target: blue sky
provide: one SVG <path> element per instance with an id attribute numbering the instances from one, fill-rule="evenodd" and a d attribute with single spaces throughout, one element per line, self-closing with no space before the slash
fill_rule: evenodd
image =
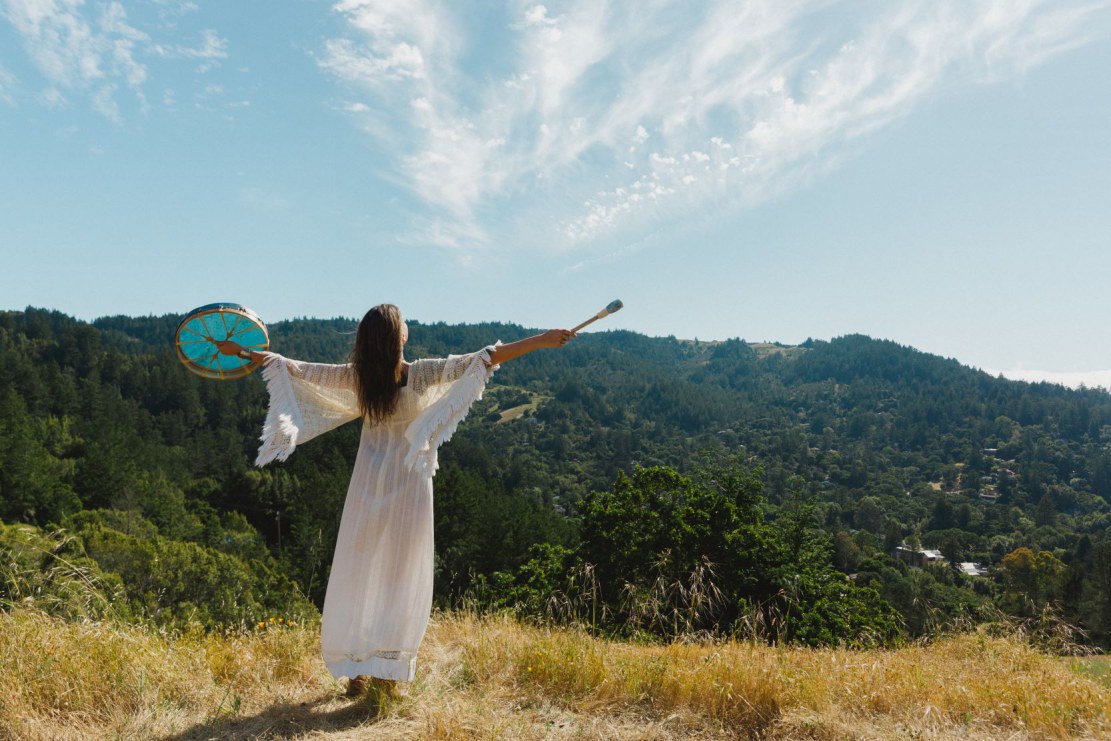
<path id="1" fill-rule="evenodd" d="M 180 312 L 211 301 L 239 301 L 271 321 L 299 316 L 358 316 L 375 302 L 392 301 L 418 321 L 512 321 L 531 326 L 572 325 L 619 297 L 627 308 L 598 326 L 689 338 L 788 342 L 861 332 L 990 369 L 1106 385 L 1111 379 L 1106 303 L 1111 248 L 1111 2 L 1012 0 L 685 2 L 451 3 L 343 0 L 339 2 L 0 0 L 0 309 L 46 306 L 83 318 Z"/>

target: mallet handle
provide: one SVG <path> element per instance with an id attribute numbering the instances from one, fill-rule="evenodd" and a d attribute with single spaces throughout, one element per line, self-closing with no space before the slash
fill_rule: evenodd
<path id="1" fill-rule="evenodd" d="M 601 312 L 594 316 L 575 327 L 571 331 L 572 333 L 576 333 L 583 328 L 607 315 L 607 312 Z"/>

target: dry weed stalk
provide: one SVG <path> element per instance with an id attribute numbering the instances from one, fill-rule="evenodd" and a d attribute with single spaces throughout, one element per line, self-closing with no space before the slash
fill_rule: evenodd
<path id="1" fill-rule="evenodd" d="M 33 607 L 49 613 L 73 619 L 94 619 L 122 617 L 119 610 L 125 603 L 120 586 L 109 586 L 88 566 L 67 554 L 67 549 L 76 541 L 72 535 L 61 529 L 44 534 L 31 526 L 8 526 L 6 539 L 11 546 L 0 549 L 0 608 Z"/>
<path id="2" fill-rule="evenodd" d="M 716 585 L 713 564 L 703 556 L 685 578 L 668 579 L 671 551 L 665 551 L 654 566 L 657 576 L 648 590 L 643 590 L 631 583 L 626 583 L 622 590 L 622 608 L 626 615 L 626 626 L 636 633 L 644 633 L 676 640 L 699 642 L 711 639 L 718 633 L 715 621 L 725 603 L 725 596 Z"/>

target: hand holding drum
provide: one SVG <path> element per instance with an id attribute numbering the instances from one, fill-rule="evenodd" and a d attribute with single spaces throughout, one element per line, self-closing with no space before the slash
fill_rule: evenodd
<path id="1" fill-rule="evenodd" d="M 220 380 L 230 380 L 245 377 L 262 366 L 259 353 L 267 350 L 269 345 L 268 333 L 264 323 L 256 313 L 241 305 L 228 302 L 203 305 L 184 316 L 175 333 L 174 342 L 177 357 L 189 371 L 201 377 Z"/>

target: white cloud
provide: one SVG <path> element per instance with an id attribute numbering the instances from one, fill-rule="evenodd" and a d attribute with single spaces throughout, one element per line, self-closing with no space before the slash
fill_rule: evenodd
<path id="1" fill-rule="evenodd" d="M 112 84 L 98 86 L 91 94 L 91 101 L 94 109 L 106 118 L 113 122 L 118 124 L 122 122 L 122 118 L 120 114 L 119 108 L 114 98 L 116 86 Z"/>
<path id="2" fill-rule="evenodd" d="M 543 5 L 535 5 L 525 10 L 523 24 L 525 26 L 548 26 L 553 25 L 557 22 L 547 16 L 547 8 Z"/>
<path id="3" fill-rule="evenodd" d="M 558 232 L 573 241 L 589 241 L 617 230 L 643 233 L 662 218 L 681 218 L 709 206 L 739 208 L 797 186 L 834 166 L 866 136 L 907 114 L 923 100 L 952 86 L 1011 79 L 1052 56 L 1094 39 L 1110 3 L 1031 0 L 921 0 L 863 5 L 845 0 L 817 4 L 803 0 L 723 0 L 694 5 L 677 0 L 625 3 L 585 0 L 523 5 L 503 28 L 473 28 L 461 6 L 423 2 L 345 0 L 334 6 L 348 21 L 348 34 L 323 42 L 320 67 L 366 94 L 377 123 L 363 126 L 399 152 L 394 172 L 434 213 L 439 243 L 482 238 L 510 212 L 519 214 L 524 228 L 535 227 L 534 213 L 557 213 Z M 472 66 L 494 34 L 506 35 L 497 45 L 512 52 L 496 58 L 500 67 Z"/>
<path id="4" fill-rule="evenodd" d="M 198 73 L 206 73 L 218 67 L 223 59 L 228 57 L 228 41 L 212 29 L 205 29 L 200 32 L 200 42 L 196 45 L 168 44 L 155 44 L 151 47 L 151 51 L 158 56 L 167 59 L 180 59 L 197 60 L 201 62 L 196 69 Z"/>
<path id="5" fill-rule="evenodd" d="M 0 8 L 0 12 L 23 37 L 28 54 L 53 88 L 86 92 L 91 96 L 93 107 L 112 120 L 119 121 L 119 111 L 113 96 L 116 86 L 113 80 L 121 80 L 141 97 L 140 89 L 147 76 L 146 67 L 135 59 L 136 46 L 149 40 L 147 35 L 128 24 L 123 6 L 117 1 L 88 8 L 79 0 L 6 0 Z"/>
<path id="6" fill-rule="evenodd" d="M 14 101 L 13 92 L 16 85 L 16 77 L 0 64 L 0 101 L 9 105 L 14 105 Z"/>
<path id="7" fill-rule="evenodd" d="M 22 38 L 25 51 L 46 82 L 46 87 L 39 99 L 49 107 L 61 107 L 71 98 L 86 97 L 90 105 L 103 116 L 117 123 L 123 121 L 120 90 L 127 89 L 141 112 L 147 109 L 144 88 L 152 72 L 143 57 L 200 60 L 203 68 L 210 68 L 227 56 L 227 41 L 211 29 L 201 30 L 199 44 L 193 46 L 158 43 L 145 31 L 132 24 L 121 1 L 89 2 L 82 0 L 0 0 L 0 19 L 7 21 Z M 194 3 L 183 3 L 171 12 L 180 14 L 197 10 Z"/>
<path id="8" fill-rule="evenodd" d="M 488 234 L 476 225 L 452 219 L 433 218 L 429 219 L 417 219 L 412 233 L 401 236 L 399 241 L 404 244 L 427 245 L 456 250 L 464 250 L 486 242 L 488 238 Z"/>
<path id="9" fill-rule="evenodd" d="M 200 59 L 220 59 L 227 58 L 227 39 L 220 37 L 213 29 L 206 29 L 201 32 L 202 39 L 202 43 L 200 47 L 190 48 L 183 49 L 183 55 L 193 58 Z"/>
<path id="10" fill-rule="evenodd" d="M 321 66 L 340 77 L 355 81 L 369 82 L 375 81 L 388 82 L 423 77 L 423 58 L 418 48 L 403 42 L 391 44 L 380 53 L 366 53 L 348 39 L 334 39 L 326 41 L 324 57 L 320 61 Z"/>
<path id="11" fill-rule="evenodd" d="M 43 91 L 39 97 L 40 100 L 46 107 L 55 109 L 64 108 L 67 102 L 64 95 L 56 88 L 50 87 Z"/>

